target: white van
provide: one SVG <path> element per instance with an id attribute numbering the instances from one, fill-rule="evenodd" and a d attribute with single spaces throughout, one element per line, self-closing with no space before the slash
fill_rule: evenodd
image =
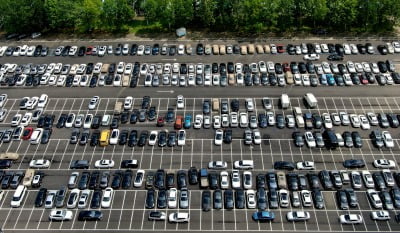
<path id="1" fill-rule="evenodd" d="M 23 200 L 25 196 L 27 188 L 25 186 L 21 185 L 19 185 L 16 190 L 13 196 L 11 203 L 11 207 L 16 208 L 16 207 L 20 207 L 21 203 Z"/>
<path id="2" fill-rule="evenodd" d="M 38 128 L 34 130 L 31 136 L 30 141 L 31 144 L 39 144 L 40 141 L 42 136 L 43 130 L 42 128 Z"/>
<path id="3" fill-rule="evenodd" d="M 281 97 L 280 101 L 282 109 L 284 109 L 288 108 L 290 104 L 290 100 L 288 95 L 286 94 L 282 94 Z"/>
<path id="4" fill-rule="evenodd" d="M 306 93 L 304 97 L 304 99 L 307 104 L 310 108 L 314 108 L 317 107 L 318 102 L 317 101 L 317 100 L 313 94 L 311 93 Z"/>

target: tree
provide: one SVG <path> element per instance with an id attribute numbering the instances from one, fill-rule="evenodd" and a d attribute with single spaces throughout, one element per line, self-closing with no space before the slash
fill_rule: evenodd
<path id="1" fill-rule="evenodd" d="M 45 8 L 47 16 L 48 24 L 49 28 L 52 30 L 58 31 L 62 29 L 66 29 L 70 28 L 71 29 L 75 27 L 75 19 L 76 11 L 78 10 L 78 6 L 80 1 L 76 0 L 45 0 Z"/>
<path id="2" fill-rule="evenodd" d="M 201 0 L 198 5 L 194 13 L 194 17 L 195 17 L 197 22 L 201 25 L 198 26 L 209 28 L 212 27 L 215 23 L 216 22 L 215 15 L 214 15 L 217 8 L 217 1 L 215 0 Z"/>
<path id="3" fill-rule="evenodd" d="M 344 31 L 347 31 L 348 26 L 350 26 L 354 25 L 357 15 L 358 4 L 357 0 L 330 0 L 327 5 L 329 10 L 329 12 L 327 16 L 331 25 L 332 26 L 336 28 L 340 28 L 344 26 Z"/>
<path id="4" fill-rule="evenodd" d="M 172 9 L 174 16 L 174 22 L 171 24 L 175 27 L 187 26 L 188 25 L 192 22 L 193 18 L 193 0 L 173 0 Z"/>
<path id="5" fill-rule="evenodd" d="M 82 4 L 77 10 L 75 29 L 76 29 L 80 32 L 90 32 L 97 28 L 99 26 L 102 4 L 101 0 L 83 0 Z"/>
<path id="6" fill-rule="evenodd" d="M 145 17 L 147 21 L 154 22 L 158 21 L 158 19 L 157 17 L 159 13 L 160 7 L 160 2 L 157 0 L 145 0 L 147 1 L 143 1 L 143 5 L 142 7 L 145 11 Z"/>
<path id="7" fill-rule="evenodd" d="M 102 16 L 101 18 L 103 23 L 102 26 L 103 27 L 110 30 L 121 30 L 122 26 L 127 24 L 131 19 L 134 14 L 132 7 L 128 4 L 127 0 L 104 0 L 102 8 Z"/>

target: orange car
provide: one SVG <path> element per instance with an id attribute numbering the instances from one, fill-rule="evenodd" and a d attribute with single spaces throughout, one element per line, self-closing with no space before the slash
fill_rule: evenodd
<path id="1" fill-rule="evenodd" d="M 175 129 L 181 129 L 183 125 L 183 117 L 179 115 L 177 117 L 176 115 L 176 120 L 174 126 Z"/>

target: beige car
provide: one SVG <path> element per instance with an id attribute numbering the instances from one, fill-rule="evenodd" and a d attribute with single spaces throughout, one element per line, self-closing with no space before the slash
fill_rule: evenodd
<path id="1" fill-rule="evenodd" d="M 226 53 L 226 49 L 225 45 L 220 45 L 219 48 L 219 54 L 221 55 L 225 55 Z"/>
<path id="2" fill-rule="evenodd" d="M 103 64 L 101 68 L 101 73 L 108 73 L 109 67 L 111 65 L 107 64 Z"/>
<path id="3" fill-rule="evenodd" d="M 210 55 L 211 53 L 212 48 L 210 44 L 206 44 L 205 47 L 204 53 L 207 55 Z"/>
<path id="4" fill-rule="evenodd" d="M 264 53 L 268 54 L 272 52 L 270 52 L 270 47 L 267 43 L 265 46 L 264 44 Z"/>
<path id="5" fill-rule="evenodd" d="M 254 44 L 248 44 L 248 54 L 254 54 L 255 52 L 255 48 Z"/>
<path id="6" fill-rule="evenodd" d="M 278 171 L 277 174 L 278 187 L 281 189 L 287 189 L 286 175 L 285 174 L 283 171 Z"/>
<path id="7" fill-rule="evenodd" d="M 286 71 L 288 72 L 285 72 L 286 83 L 290 85 L 294 83 L 293 75 L 290 71 Z"/>
<path id="8" fill-rule="evenodd" d="M 247 55 L 247 46 L 245 45 L 243 45 L 239 48 L 241 48 L 241 54 L 243 55 Z"/>
<path id="9" fill-rule="evenodd" d="M 256 45 L 256 50 L 258 54 L 264 54 L 264 49 L 262 45 Z"/>
<path id="10" fill-rule="evenodd" d="M 186 44 L 186 53 L 189 55 L 191 55 L 193 51 L 193 49 L 191 45 L 192 44 Z"/>
<path id="11" fill-rule="evenodd" d="M 19 154 L 17 153 L 7 152 L 9 153 L 1 153 L 0 155 L 0 159 L 14 160 L 18 160 L 19 158 Z"/>
<path id="12" fill-rule="evenodd" d="M 213 45 L 212 50 L 213 48 L 213 54 L 215 55 L 219 55 L 219 45 Z"/>
<path id="13" fill-rule="evenodd" d="M 231 73 L 232 74 L 228 74 L 228 84 L 231 85 L 235 85 L 236 84 L 236 80 L 235 75 Z"/>

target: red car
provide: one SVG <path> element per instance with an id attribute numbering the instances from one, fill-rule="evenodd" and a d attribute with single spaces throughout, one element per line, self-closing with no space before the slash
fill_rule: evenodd
<path id="1" fill-rule="evenodd" d="M 285 52 L 285 48 L 284 45 L 280 44 L 278 44 L 277 47 L 277 52 L 280 53 L 284 53 Z"/>
<path id="2" fill-rule="evenodd" d="M 86 55 L 92 55 L 93 47 L 94 46 L 88 46 L 86 49 Z"/>
<path id="3" fill-rule="evenodd" d="M 368 84 L 369 82 L 366 76 L 362 74 L 360 74 L 359 77 L 361 83 L 364 84 Z"/>
<path id="4" fill-rule="evenodd" d="M 26 127 L 28 128 L 25 128 L 22 135 L 22 139 L 25 140 L 29 140 L 33 132 L 33 128 L 29 127 Z"/>
<path id="5" fill-rule="evenodd" d="M 159 116 L 157 119 L 157 126 L 160 127 L 164 126 L 165 120 L 163 116 Z"/>
<path id="6" fill-rule="evenodd" d="M 283 68 L 284 72 L 286 72 L 290 71 L 290 67 L 288 63 L 284 62 L 286 63 L 283 63 Z"/>

